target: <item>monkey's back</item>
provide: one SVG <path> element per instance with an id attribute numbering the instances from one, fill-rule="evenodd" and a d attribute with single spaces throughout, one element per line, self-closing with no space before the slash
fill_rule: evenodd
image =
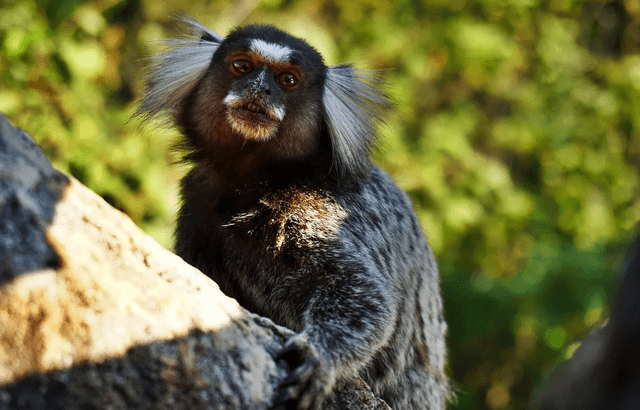
<path id="1" fill-rule="evenodd" d="M 367 323 L 368 311 L 376 308 L 381 297 L 391 300 L 394 312 L 386 312 L 389 319 L 377 342 L 366 341 L 371 348 L 366 361 L 353 366 L 376 393 L 396 409 L 443 409 L 448 393 L 447 379 L 444 375 L 446 325 L 443 317 L 437 266 L 408 198 L 383 171 L 373 165 L 366 177 L 346 183 L 327 184 L 304 179 L 274 187 L 259 184 L 237 189 L 227 196 L 214 178 L 205 178 L 206 168 L 196 166 L 183 182 L 183 205 L 178 222 L 176 250 L 179 255 L 214 279 L 225 293 L 235 298 L 244 306 L 298 332 L 303 328 L 304 314 L 310 303 L 325 304 L 321 310 L 327 316 L 326 320 L 346 332 L 357 333 L 359 326 L 380 325 Z M 340 311 L 341 301 L 348 299 L 351 306 L 357 298 L 356 308 L 346 314 Z M 331 297 L 319 298 L 313 296 L 334 285 Z M 352 350 L 336 343 L 332 350 Z"/>

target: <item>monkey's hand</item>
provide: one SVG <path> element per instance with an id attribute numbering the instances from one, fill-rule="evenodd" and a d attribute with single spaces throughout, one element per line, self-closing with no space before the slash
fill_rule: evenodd
<path id="1" fill-rule="evenodd" d="M 290 373 L 281 383 L 274 396 L 272 410 L 319 410 L 325 398 L 331 390 L 335 382 L 335 370 L 330 360 L 322 360 L 316 350 L 302 336 L 298 335 L 290 339 L 275 359 L 280 365 L 289 369 Z"/>

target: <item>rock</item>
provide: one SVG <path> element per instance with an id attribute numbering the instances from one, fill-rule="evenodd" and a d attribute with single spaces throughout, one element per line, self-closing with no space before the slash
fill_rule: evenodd
<path id="1" fill-rule="evenodd" d="M 45 238 L 46 228 L 52 221 L 56 203 L 62 194 L 64 188 L 69 182 L 68 178 L 53 168 L 44 154 L 26 133 L 11 126 L 5 118 L 0 116 L 0 190 L 0 285 L 21 273 L 43 268 L 57 268 L 61 264 L 57 254 Z"/>
<path id="2" fill-rule="evenodd" d="M 640 410 L 640 241 L 640 235 L 629 252 L 628 262 L 619 287 L 617 301 L 606 324 L 588 334 L 571 359 L 560 366 L 546 383 L 545 387 L 539 396 L 535 408 L 542 410 Z"/>
<path id="3" fill-rule="evenodd" d="M 24 132 L 14 128 L 0 114 L 0 409 L 267 409 L 277 384 L 286 376 L 286 369 L 279 366 L 273 358 L 293 332 L 245 310 L 221 292 L 215 283 L 139 230 L 131 220 L 78 182 L 54 169 L 42 152 Z M 340 385 L 328 401 L 326 409 L 386 409 L 386 404 L 375 397 L 360 379 Z"/>

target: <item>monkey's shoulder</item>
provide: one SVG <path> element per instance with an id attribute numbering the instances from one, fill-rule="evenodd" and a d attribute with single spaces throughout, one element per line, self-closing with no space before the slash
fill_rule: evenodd
<path id="1" fill-rule="evenodd" d="M 348 216 L 345 220 L 346 227 L 351 226 L 355 229 L 364 229 L 368 231 L 377 231 L 388 237 L 394 237 L 410 235 L 422 236 L 422 232 L 409 197 L 397 186 L 390 176 L 376 166 L 371 166 L 367 177 L 354 187 L 343 192 L 339 197 L 338 202 L 349 209 Z"/>

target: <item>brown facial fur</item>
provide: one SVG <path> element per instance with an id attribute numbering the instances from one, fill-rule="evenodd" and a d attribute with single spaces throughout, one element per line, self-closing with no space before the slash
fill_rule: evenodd
<path id="1" fill-rule="evenodd" d="M 260 107 L 260 103 L 242 101 L 230 104 L 226 111 L 226 118 L 232 129 L 246 139 L 254 139 L 260 141 L 270 139 L 276 132 L 281 122 L 269 115 L 266 111 L 263 113 L 250 110 L 246 108 L 248 104 L 254 104 Z"/>
<path id="2" fill-rule="evenodd" d="M 226 65 L 230 67 L 232 62 L 239 59 L 245 59 L 249 61 L 256 67 L 266 66 L 270 72 L 275 73 L 289 72 L 295 75 L 299 82 L 296 86 L 289 89 L 291 91 L 295 90 L 295 89 L 304 87 L 304 80 L 305 78 L 303 72 L 295 65 L 285 62 L 276 62 L 268 61 L 258 54 L 250 51 L 239 51 L 231 54 L 225 60 Z M 235 75 L 240 77 L 239 73 L 230 68 L 230 71 Z"/>
<path id="3" fill-rule="evenodd" d="M 264 101 L 264 95 L 255 95 L 245 92 L 241 97 L 225 104 L 227 106 L 226 117 L 233 130 L 247 139 L 267 140 L 275 136 L 285 114 L 284 107 L 280 107 L 280 112 Z M 281 73 L 289 73 L 296 77 L 297 82 L 296 86 L 282 88 L 286 93 L 304 87 L 304 75 L 298 67 L 285 62 L 274 62 L 268 61 L 258 54 L 250 51 L 239 51 L 231 54 L 226 58 L 224 64 L 228 69 L 230 73 L 239 78 L 256 70 L 267 69 L 266 75 L 272 76 L 276 83 Z M 248 71 L 242 72 L 235 68 L 233 63 L 237 61 L 247 62 Z"/>
<path id="4" fill-rule="evenodd" d="M 317 151 L 319 145 L 318 134 L 321 118 L 321 107 L 312 102 L 301 102 L 294 112 L 287 112 L 280 123 L 265 115 L 236 111 L 235 106 L 229 107 L 222 102 L 229 92 L 227 85 L 215 80 L 217 73 L 203 78 L 184 104 L 180 121 L 183 125 L 183 131 L 188 137 L 192 146 L 199 152 L 196 157 L 217 163 L 230 161 L 247 164 L 248 162 L 257 164 L 280 159 L 293 159 L 307 156 Z M 241 132 L 229 120 L 230 115 L 236 117 L 247 117 L 242 121 L 247 123 L 247 129 Z M 300 76 L 298 87 L 304 84 L 304 78 L 297 67 L 288 64 L 280 67 Z M 244 53 L 243 57 L 260 57 L 252 53 Z M 246 137 L 249 131 L 255 131 L 254 137 Z M 299 112 L 305 112 L 304 116 L 295 115 Z M 248 158 L 248 153 L 254 153 L 253 158 Z M 277 127 L 274 134 L 272 130 Z M 237 104 L 242 106 L 243 102 Z"/>

